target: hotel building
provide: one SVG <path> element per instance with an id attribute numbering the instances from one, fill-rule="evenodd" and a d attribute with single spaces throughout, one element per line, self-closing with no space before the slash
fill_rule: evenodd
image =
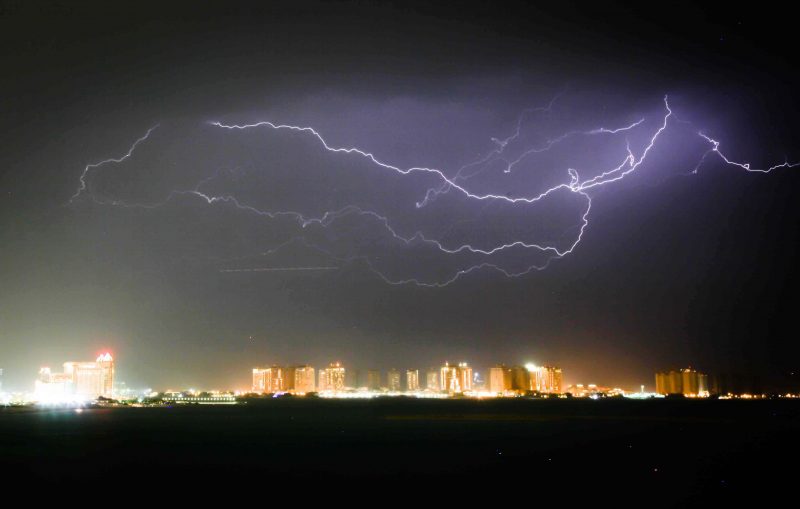
<path id="1" fill-rule="evenodd" d="M 448 362 L 440 368 L 440 389 L 449 393 L 464 393 L 472 390 L 472 369 L 465 361 L 456 365 L 451 366 Z"/>
<path id="2" fill-rule="evenodd" d="M 708 395 L 708 382 L 707 375 L 696 371 L 690 368 L 685 369 L 656 373 L 656 392 L 663 395 L 678 394 L 682 394 L 686 396 L 703 396 Z"/>
<path id="3" fill-rule="evenodd" d="M 67 398 L 72 396 L 82 399 L 113 398 L 115 363 L 110 353 L 103 353 L 94 362 L 72 361 L 63 363 L 63 373 L 54 373 L 48 368 L 42 368 L 36 381 L 35 392 L 39 400 L 50 400 Z"/>
<path id="4" fill-rule="evenodd" d="M 319 380 L 318 391 L 333 391 L 337 392 L 345 390 L 345 377 L 346 373 L 345 368 L 338 362 L 336 363 L 331 363 L 328 368 L 320 370 L 319 375 Z"/>
<path id="5" fill-rule="evenodd" d="M 419 383 L 419 370 L 406 370 L 406 387 L 407 391 L 414 392 L 419 391 L 420 388 Z"/>

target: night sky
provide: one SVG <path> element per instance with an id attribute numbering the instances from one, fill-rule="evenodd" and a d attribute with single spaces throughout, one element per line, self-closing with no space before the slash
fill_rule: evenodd
<path id="1" fill-rule="evenodd" d="M 778 384 L 800 377 L 800 355 L 795 324 L 800 167 L 757 173 L 724 163 L 714 152 L 692 173 L 710 146 L 697 132 L 715 138 L 728 158 L 760 168 L 799 159 L 796 33 L 787 15 L 763 4 L 716 10 L 678 1 L 649 12 L 643 7 L 558 2 L 558 7 L 530 7 L 524 2 L 457 4 L 334 2 L 259 2 L 211 7 L 195 2 L 0 2 L 0 361 L 6 388 L 30 389 L 39 366 L 92 358 L 106 348 L 118 359 L 118 378 L 135 387 L 248 387 L 250 367 L 260 364 L 325 364 L 336 359 L 357 368 L 424 368 L 466 359 L 480 371 L 494 362 L 560 364 L 568 382 L 651 387 L 655 370 L 691 366 L 710 373 L 744 372 Z M 578 170 L 582 182 L 622 163 L 629 147 L 638 158 L 666 115 L 665 94 L 673 115 L 644 162 L 625 179 L 587 190 L 592 209 L 580 240 L 566 256 L 516 247 L 488 256 L 464 251 L 450 255 L 421 240 L 397 241 L 386 228 L 409 240 L 418 232 L 452 249 L 465 244 L 485 250 L 517 241 L 547 244 L 563 253 L 576 241 L 588 197 L 568 190 L 570 168 Z M 312 133 L 262 127 L 238 130 L 213 126 L 261 122 L 314 127 L 332 147 L 356 147 L 397 168 L 429 167 L 453 178 L 463 166 L 484 158 L 520 129 L 501 152 L 506 161 L 571 132 L 549 150 L 526 157 L 509 173 L 500 157 L 468 168 L 463 186 L 477 195 L 498 194 L 498 199 L 470 199 L 429 172 L 397 173 L 356 154 L 329 153 Z M 535 204 L 509 202 L 561 184 L 568 186 Z M 124 162 L 86 166 L 125 155 L 135 141 L 157 125 Z M 514 278 L 489 267 L 457 274 L 484 261 L 513 274 L 547 265 Z M 327 219 L 300 226 L 296 215 L 264 216 L 264 210 Z M 637 126 L 618 134 L 586 132 L 628 126 Z"/>

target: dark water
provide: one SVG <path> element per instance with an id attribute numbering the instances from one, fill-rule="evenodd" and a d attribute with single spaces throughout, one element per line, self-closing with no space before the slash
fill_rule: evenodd
<path id="1" fill-rule="evenodd" d="M 556 495 L 634 500 L 634 493 L 648 493 L 641 507 L 719 504 L 741 502 L 744 497 L 764 497 L 791 490 L 798 481 L 798 453 L 800 449 L 800 401 L 655 401 L 409 400 L 401 399 L 358 401 L 297 399 L 259 401 L 229 407 L 117 408 L 83 410 L 0 410 L 0 479 L 6 483 L 31 482 L 56 490 L 75 486 L 156 488 L 225 485 L 256 487 L 307 487 L 309 492 L 334 488 L 337 493 L 357 493 L 361 486 L 384 486 L 403 498 L 415 495 L 397 487 L 424 486 L 445 495 L 490 490 L 509 500 Z"/>

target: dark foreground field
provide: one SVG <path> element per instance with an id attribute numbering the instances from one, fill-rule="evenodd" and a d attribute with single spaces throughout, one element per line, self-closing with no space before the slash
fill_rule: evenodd
<path id="1" fill-rule="evenodd" d="M 354 401 L 283 398 L 229 407 L 113 408 L 83 410 L 0 409 L 0 480 L 7 486 L 34 481 L 45 495 L 79 487 L 137 493 L 167 490 L 192 496 L 205 493 L 259 493 L 264 490 L 303 488 L 298 495 L 336 494 L 344 503 L 365 487 L 385 487 L 384 498 L 428 498 L 432 487 L 439 495 L 456 496 L 487 490 L 501 499 L 542 500 L 546 498 L 626 500 L 642 507 L 720 504 L 793 493 L 798 485 L 800 401 L 619 401 L 513 400 L 491 401 L 455 400 L 434 401 L 401 399 Z"/>

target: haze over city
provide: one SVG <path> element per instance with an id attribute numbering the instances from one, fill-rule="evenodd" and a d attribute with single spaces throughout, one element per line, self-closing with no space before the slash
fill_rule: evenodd
<path id="1" fill-rule="evenodd" d="M 108 349 L 121 359 L 118 376 L 132 386 L 235 387 L 249 384 L 246 371 L 256 364 L 342 363 L 388 370 L 467 360 L 475 366 L 545 362 L 564 367 L 566 382 L 593 382 L 633 388 L 652 382 L 656 370 L 695 366 L 708 372 L 744 372 L 786 385 L 796 371 L 797 347 L 786 335 L 790 325 L 789 290 L 797 281 L 796 133 L 784 113 L 795 106 L 794 68 L 776 51 L 785 37 L 777 28 L 755 42 L 747 34 L 764 19 L 731 11 L 709 13 L 686 6 L 653 15 L 605 5 L 604 16 L 615 30 L 590 23 L 595 7 L 563 15 L 511 2 L 502 13 L 483 7 L 458 14 L 439 6 L 405 10 L 384 4 L 359 9 L 351 5 L 251 6 L 242 11 L 173 3 L 157 21 L 130 6 L 113 18 L 106 7 L 88 4 L 41 10 L 11 3 L 4 19 L 43 17 L 37 24 L 17 23 L 2 32 L 9 78 L 4 81 L 2 180 L 2 303 L 0 355 L 6 387 L 28 387 L 40 367 Z M 13 40 L 27 40 L 34 58 L 13 49 Z M 534 32 L 508 21 L 516 15 L 537 25 Z"/>

